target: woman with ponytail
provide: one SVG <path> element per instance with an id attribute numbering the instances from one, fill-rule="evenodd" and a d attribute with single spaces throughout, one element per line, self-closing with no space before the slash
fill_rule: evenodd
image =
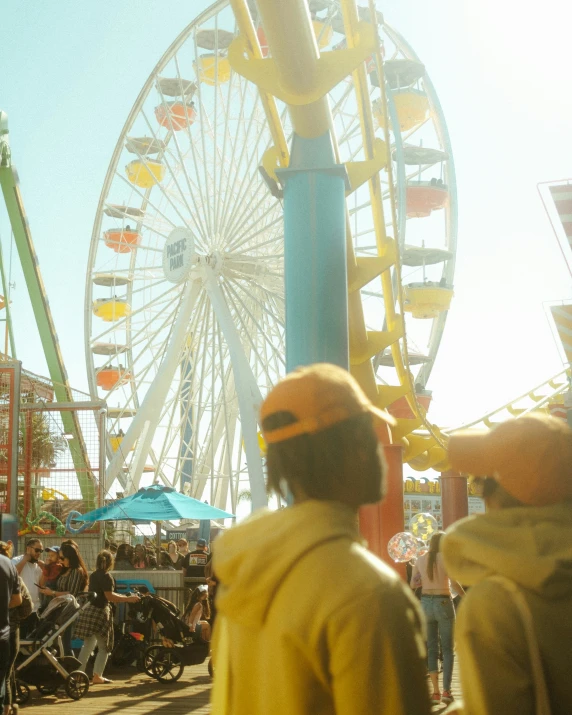
<path id="1" fill-rule="evenodd" d="M 418 558 L 414 567 L 410 584 L 412 588 L 422 587 L 421 604 L 426 617 L 428 641 L 428 667 L 433 689 L 432 702 L 452 703 L 451 684 L 454 658 L 453 649 L 453 636 L 455 617 L 451 594 L 451 587 L 460 595 L 465 594 L 462 586 L 455 581 L 451 581 L 446 572 L 440 548 L 440 541 L 445 532 L 437 532 L 431 538 L 428 552 Z M 439 692 L 438 655 L 440 639 L 443 656 L 443 692 Z"/>

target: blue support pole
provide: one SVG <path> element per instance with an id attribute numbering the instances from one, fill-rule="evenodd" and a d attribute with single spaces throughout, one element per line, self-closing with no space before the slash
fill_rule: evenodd
<path id="1" fill-rule="evenodd" d="M 286 341 L 286 370 L 290 371 L 298 366 L 321 362 L 328 362 L 349 369 L 345 194 L 347 183 L 347 174 L 344 166 L 336 164 L 329 132 L 314 139 L 305 139 L 294 134 L 289 168 L 276 170 L 276 174 L 284 189 L 284 222 Z"/>

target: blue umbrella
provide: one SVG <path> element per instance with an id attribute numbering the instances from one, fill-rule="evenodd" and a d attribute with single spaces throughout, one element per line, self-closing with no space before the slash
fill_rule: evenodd
<path id="1" fill-rule="evenodd" d="M 135 494 L 113 502 L 108 505 L 91 511 L 81 516 L 75 516 L 74 521 L 81 521 L 85 522 L 131 520 L 152 521 L 161 521 L 187 519 L 209 520 L 214 519 L 234 518 L 234 515 L 182 494 L 171 488 L 155 484 L 151 486 L 139 489 Z"/>

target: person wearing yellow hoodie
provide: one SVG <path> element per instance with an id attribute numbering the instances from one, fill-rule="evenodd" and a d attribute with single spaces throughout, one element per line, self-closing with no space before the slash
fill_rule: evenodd
<path id="1" fill-rule="evenodd" d="M 572 431 L 563 420 L 540 414 L 531 414 L 501 424 L 489 433 L 456 433 L 449 441 L 449 459 L 453 469 L 476 476 L 487 505 L 487 513 L 468 517 L 450 526 L 441 542 L 447 573 L 462 584 L 470 587 L 459 609 L 456 628 L 456 643 L 465 715 L 570 715 L 572 711 L 572 490 Z"/>
<path id="2" fill-rule="evenodd" d="M 267 446 L 268 489 L 283 494 L 286 488 L 293 494 L 294 505 L 272 512 L 263 509 L 218 538 L 213 547 L 213 566 L 219 582 L 213 652 L 215 674 L 212 701 L 212 715 L 425 715 L 430 712 L 421 612 L 415 599 L 397 574 L 364 548 L 357 531 L 357 510 L 361 504 L 374 503 L 382 498 L 383 461 L 375 427 L 380 422 L 386 430 L 393 418 L 373 406 L 349 373 L 334 365 L 319 364 L 293 371 L 272 389 L 261 408 L 261 425 Z"/>

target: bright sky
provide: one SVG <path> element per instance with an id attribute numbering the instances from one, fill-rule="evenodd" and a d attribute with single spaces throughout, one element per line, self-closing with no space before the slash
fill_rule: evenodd
<path id="1" fill-rule="evenodd" d="M 457 172 L 459 203 L 459 234 L 455 296 L 438 360 L 429 384 L 435 395 L 430 417 L 441 426 L 469 420 L 535 386 L 562 368 L 542 303 L 570 297 L 570 278 L 537 194 L 537 182 L 572 176 L 572 145 L 570 141 L 569 38 L 572 9 L 564 0 L 545 0 L 531 12 L 514 0 L 431 0 L 377 0 L 388 21 L 405 36 L 425 64 L 440 97 L 451 136 Z M 86 389 L 83 326 L 84 285 L 90 237 L 101 186 L 120 130 L 145 80 L 170 42 L 208 3 L 203 0 L 106 0 L 95 3 L 59 2 L 33 3 L 5 0 L 2 4 L 0 107 L 9 114 L 13 160 L 19 172 L 25 204 L 68 371 L 74 387 Z M 28 370 L 47 373 L 23 281 L 14 261 L 13 278 L 17 286 L 12 295 L 18 355 Z M 8 219 L 0 206 L 0 233 L 6 261 L 10 253 Z"/>

